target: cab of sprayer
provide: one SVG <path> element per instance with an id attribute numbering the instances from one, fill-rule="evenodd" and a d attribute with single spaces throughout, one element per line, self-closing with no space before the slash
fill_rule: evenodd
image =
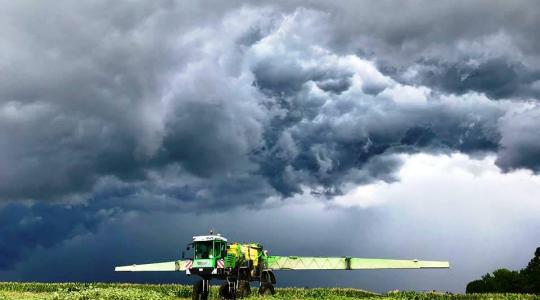
<path id="1" fill-rule="evenodd" d="M 219 235 L 211 235 L 199 236 L 193 236 L 193 242 L 189 244 L 186 249 L 187 251 L 191 251 L 192 257 L 192 268 L 217 268 L 217 261 L 224 258 L 226 254 L 227 246 L 227 239 L 218 234 Z"/>

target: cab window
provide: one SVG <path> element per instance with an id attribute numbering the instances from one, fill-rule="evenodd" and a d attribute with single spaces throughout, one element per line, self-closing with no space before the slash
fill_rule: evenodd
<path id="1" fill-rule="evenodd" d="M 209 242 L 196 242 L 194 247 L 195 253 L 195 259 L 207 259 L 211 257 L 210 255 L 213 255 L 213 245 L 212 241 L 207 241 Z"/>
<path id="2" fill-rule="evenodd" d="M 215 255 L 220 258 L 225 257 L 226 253 L 226 243 L 220 241 L 216 241 L 215 246 Z"/>

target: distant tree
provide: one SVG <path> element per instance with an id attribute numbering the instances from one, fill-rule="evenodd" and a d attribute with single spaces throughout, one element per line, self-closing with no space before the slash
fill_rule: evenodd
<path id="1" fill-rule="evenodd" d="M 530 261 L 525 269 L 521 270 L 520 274 L 522 275 L 525 285 L 526 292 L 540 294 L 540 247 L 538 247 L 535 252 L 535 257 Z"/>
<path id="2" fill-rule="evenodd" d="M 476 280 L 469 282 L 466 287 L 466 293 L 487 293 L 490 291 L 489 290 L 484 280 Z"/>
<path id="3" fill-rule="evenodd" d="M 475 280 L 468 283 L 466 287 L 466 293 L 533 293 L 540 294 L 540 247 L 535 250 L 535 256 L 529 263 L 527 267 L 518 272 L 505 269 L 499 269 L 490 274 L 489 273 L 485 275 L 479 280 Z"/>
<path id="4" fill-rule="evenodd" d="M 523 292 L 523 284 L 521 281 L 520 273 L 516 271 L 511 271 L 507 269 L 499 269 L 493 272 L 492 283 L 493 288 L 495 292 L 499 292 L 502 293 L 506 292 L 515 293 Z"/>
<path id="5" fill-rule="evenodd" d="M 494 270 L 493 275 L 489 274 L 484 275 L 481 280 L 476 280 L 469 283 L 466 288 L 466 293 L 488 293 L 492 292 L 499 293 L 517 293 L 521 291 L 521 283 L 520 274 L 515 271 L 511 271 L 507 269 L 499 269 L 495 271 Z"/>

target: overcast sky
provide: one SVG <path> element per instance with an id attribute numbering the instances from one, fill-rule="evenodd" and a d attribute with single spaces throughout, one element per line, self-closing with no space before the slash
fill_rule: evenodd
<path id="1" fill-rule="evenodd" d="M 275 1 L 248 3 L 234 1 L 0 1 L 0 268 L 0 280 L 190 282 L 182 274 L 113 274 L 114 265 L 177 259 L 191 236 L 216 228 L 231 240 L 262 242 L 275 255 L 311 255 L 450 260 L 451 270 L 439 270 L 278 273 L 278 286 L 347 286 L 379 291 L 399 289 L 464 291 L 467 282 L 499 267 L 518 269 L 525 266 L 540 243 L 540 86 L 540 2 L 534 1 L 332 1 Z"/>

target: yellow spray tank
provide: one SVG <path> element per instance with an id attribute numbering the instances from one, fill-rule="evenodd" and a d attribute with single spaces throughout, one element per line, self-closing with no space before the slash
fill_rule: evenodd
<path id="1" fill-rule="evenodd" d="M 227 250 L 227 256 L 234 256 L 236 262 L 248 264 L 254 267 L 258 266 L 260 262 L 262 253 L 262 245 L 255 243 L 241 244 L 234 242 L 229 244 Z M 227 267 L 227 261 L 226 264 Z"/>

